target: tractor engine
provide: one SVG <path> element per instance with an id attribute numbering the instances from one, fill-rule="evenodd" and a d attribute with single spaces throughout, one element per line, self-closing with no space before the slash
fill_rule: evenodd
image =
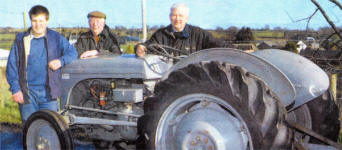
<path id="1" fill-rule="evenodd" d="M 65 108 L 69 109 L 70 122 L 72 125 L 73 135 L 78 139 L 85 140 L 90 139 L 94 140 L 115 141 L 132 141 L 136 140 L 137 132 L 136 124 L 139 117 L 143 115 L 143 101 L 144 97 L 149 96 L 151 92 L 146 89 L 142 80 L 134 79 L 88 79 L 80 82 L 73 88 L 68 104 Z"/>
<path id="2" fill-rule="evenodd" d="M 111 143 L 116 142 L 126 142 L 137 140 L 137 120 L 144 114 L 143 105 L 145 98 L 152 95 L 155 84 L 171 66 L 170 64 L 159 56 L 152 55 L 142 59 L 136 58 L 135 55 L 101 55 L 97 57 L 89 59 L 80 59 L 70 64 L 64 68 L 61 76 L 63 84 L 61 106 L 62 114 L 70 128 L 73 138 L 80 142 L 85 141 L 93 142 L 96 146 L 96 141 Z"/>

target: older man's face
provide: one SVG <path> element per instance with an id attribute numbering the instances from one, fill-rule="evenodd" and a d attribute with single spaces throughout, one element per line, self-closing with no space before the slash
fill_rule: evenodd
<path id="1" fill-rule="evenodd" d="M 105 25 L 105 19 L 103 18 L 98 18 L 92 17 L 90 18 L 89 19 L 89 25 L 92 32 L 96 35 L 97 35 L 101 33 Z"/>
<path id="2" fill-rule="evenodd" d="M 178 32 L 183 30 L 189 18 L 188 13 L 184 8 L 176 8 L 172 10 L 169 17 L 170 17 L 170 20 L 172 25 L 174 29 Z"/>

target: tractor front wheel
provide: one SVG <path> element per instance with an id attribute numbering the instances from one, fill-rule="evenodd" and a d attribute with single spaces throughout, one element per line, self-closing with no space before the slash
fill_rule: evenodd
<path id="1" fill-rule="evenodd" d="M 62 116 L 55 112 L 48 110 L 41 110 L 32 114 L 28 119 L 24 126 L 23 135 L 23 145 L 24 149 L 33 150 L 47 150 L 45 149 L 52 150 L 67 150 L 74 149 L 74 145 L 71 137 L 71 133 L 69 132 L 68 127 Z"/>

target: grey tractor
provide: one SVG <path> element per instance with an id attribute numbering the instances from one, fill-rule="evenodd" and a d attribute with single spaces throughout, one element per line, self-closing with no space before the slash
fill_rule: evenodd
<path id="1" fill-rule="evenodd" d="M 164 55 L 148 55 L 143 58 L 138 58 L 133 55 L 102 55 L 93 58 L 76 60 L 64 68 L 61 75 L 63 87 L 59 113 L 46 110 L 39 111 L 30 116 L 24 127 L 24 149 L 74 149 L 74 143 L 92 143 L 98 148 L 129 149 L 186 150 L 241 150 L 294 149 L 338 149 L 342 147 L 336 142 L 339 130 L 338 111 L 327 90 L 329 86 L 329 78 L 323 70 L 307 59 L 291 52 L 273 49 L 261 50 L 251 53 L 246 53 L 241 50 L 221 48 L 203 50 L 184 57 L 174 57 L 162 47 L 158 47 Z"/>

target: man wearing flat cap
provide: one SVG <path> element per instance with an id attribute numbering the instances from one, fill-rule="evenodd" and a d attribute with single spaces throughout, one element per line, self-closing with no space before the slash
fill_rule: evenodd
<path id="1" fill-rule="evenodd" d="M 111 32 L 109 28 L 105 23 L 106 15 L 103 13 L 99 11 L 92 11 L 94 12 L 90 12 L 87 16 L 90 29 L 88 32 L 82 33 L 80 35 L 76 43 L 76 48 L 78 52 L 81 59 L 98 55 L 99 53 L 108 51 L 117 54 L 121 54 L 121 53 L 118 41 L 115 34 Z"/>

